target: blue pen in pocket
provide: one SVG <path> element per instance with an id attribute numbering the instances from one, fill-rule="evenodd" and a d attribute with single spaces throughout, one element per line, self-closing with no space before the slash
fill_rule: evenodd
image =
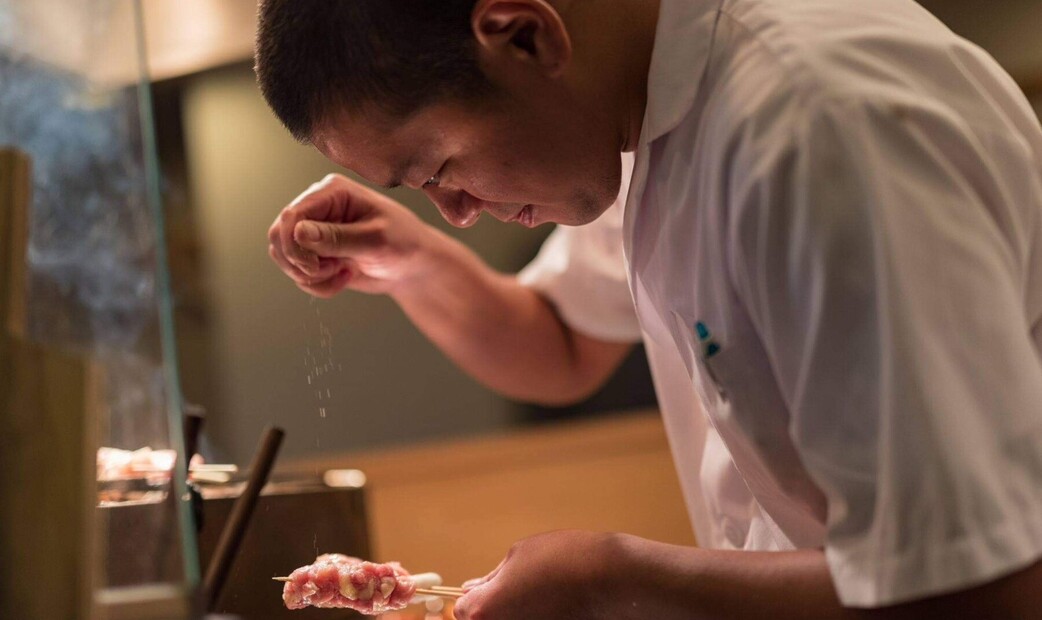
<path id="1" fill-rule="evenodd" d="M 701 360 L 703 365 L 715 386 L 721 398 L 726 400 L 726 393 L 714 371 L 710 360 L 722 351 L 722 349 L 718 342 L 714 339 L 710 330 L 706 324 L 701 321 L 697 321 L 694 326 L 695 331 L 698 337 L 701 349 Z"/>

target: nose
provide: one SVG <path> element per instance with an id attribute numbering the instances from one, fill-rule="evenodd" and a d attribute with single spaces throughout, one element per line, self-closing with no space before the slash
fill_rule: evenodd
<path id="1" fill-rule="evenodd" d="M 465 191 L 443 188 L 434 186 L 422 189 L 428 198 L 432 201 L 446 221 L 457 228 L 467 228 L 474 225 L 478 220 L 481 214 L 480 205 L 471 200 L 467 200 L 468 196 Z"/>

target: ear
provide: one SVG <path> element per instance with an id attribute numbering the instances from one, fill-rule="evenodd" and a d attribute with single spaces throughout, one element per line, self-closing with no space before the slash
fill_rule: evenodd
<path id="1" fill-rule="evenodd" d="M 471 14 L 471 29 L 478 42 L 479 54 L 491 65 L 504 60 L 535 64 L 552 77 L 560 76 L 572 58 L 571 40 L 566 27 L 558 12 L 544 0 L 478 0 Z"/>

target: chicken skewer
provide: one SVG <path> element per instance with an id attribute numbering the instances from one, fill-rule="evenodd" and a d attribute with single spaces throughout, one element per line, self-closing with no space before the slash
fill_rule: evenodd
<path id="1" fill-rule="evenodd" d="M 411 603 L 422 602 L 430 597 L 459 596 L 463 591 L 450 593 L 447 588 L 441 588 L 441 577 L 435 573 L 411 575 L 397 563 L 378 564 L 339 554 L 328 554 L 317 557 L 313 564 L 296 569 L 287 577 L 276 577 L 275 580 L 284 582 L 283 601 L 288 609 L 301 609 L 310 606 L 321 608 L 348 608 L 366 614 L 375 614 L 402 609 Z"/>

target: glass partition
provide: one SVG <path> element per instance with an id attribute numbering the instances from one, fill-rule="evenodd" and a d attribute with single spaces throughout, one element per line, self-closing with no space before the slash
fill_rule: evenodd
<path id="1" fill-rule="evenodd" d="M 155 152 L 139 2 L 135 0 L 0 0 L 0 148 L 13 148 L 27 156 L 32 170 L 26 267 L 26 338 L 32 342 L 85 356 L 93 368 L 90 390 L 98 396 L 95 418 L 88 421 L 97 438 L 97 492 L 94 587 L 99 599 L 115 605 L 123 591 L 162 588 L 182 598 L 199 582 L 195 529 L 187 501 L 181 401 L 177 376 L 157 160 Z"/>

